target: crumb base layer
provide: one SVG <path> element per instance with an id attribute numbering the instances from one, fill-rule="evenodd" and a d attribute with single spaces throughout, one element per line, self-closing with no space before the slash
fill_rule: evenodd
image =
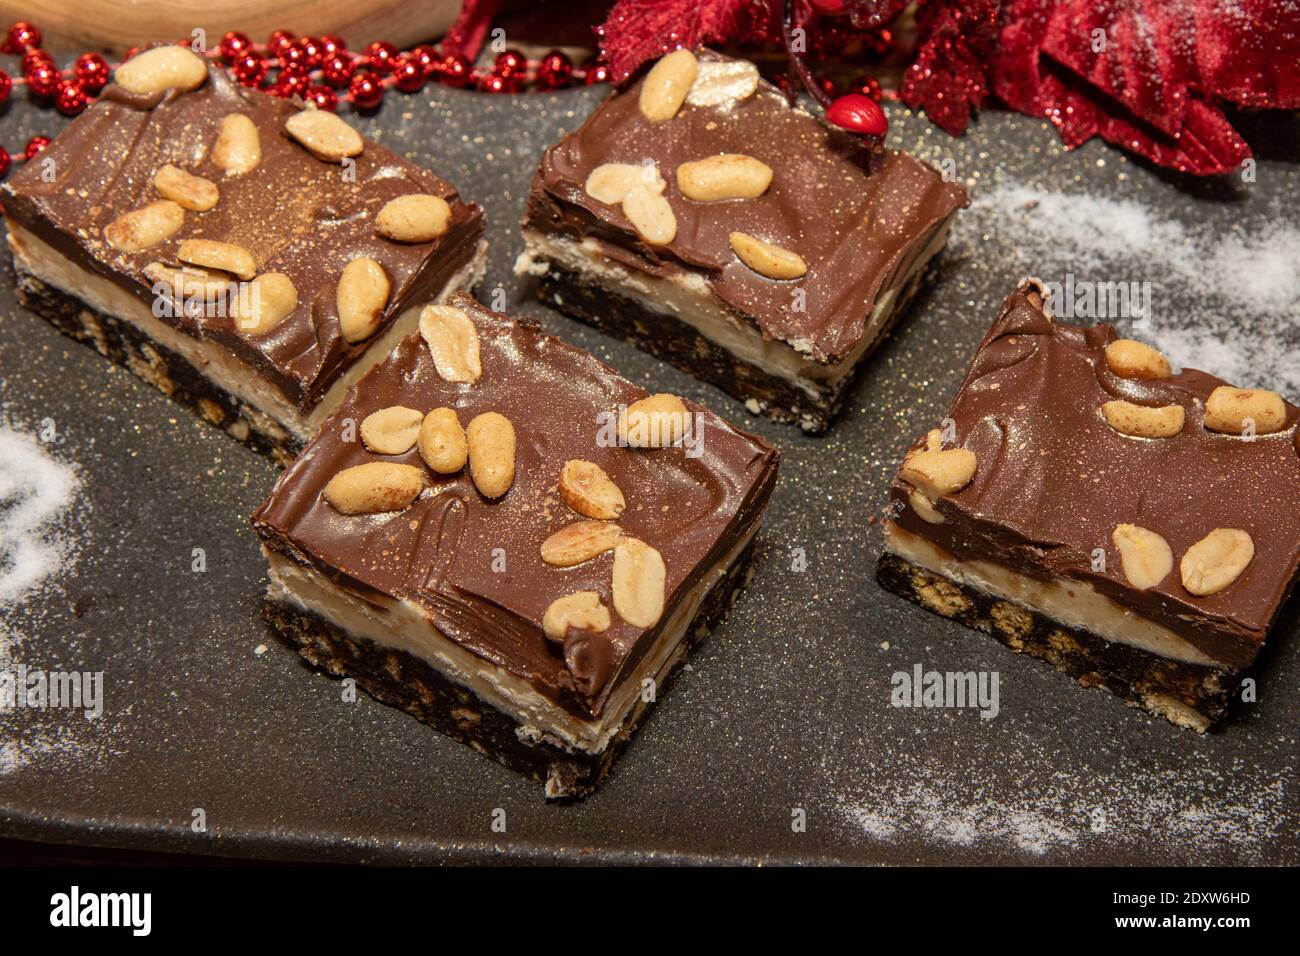
<path id="1" fill-rule="evenodd" d="M 478 698 L 472 691 L 449 679 L 420 657 L 350 635 L 320 616 L 281 601 L 267 601 L 262 615 L 276 633 L 310 663 L 336 677 L 349 677 L 378 701 L 401 709 L 444 734 L 466 744 L 504 766 L 544 784 L 547 799 L 579 799 L 593 792 L 609 773 L 614 762 L 652 707 L 642 696 L 605 749 L 594 754 L 567 750 L 549 743 L 524 741 L 519 723 Z M 655 698 L 661 700 L 689 655 L 725 617 L 748 579 L 755 546 L 751 541 L 708 594 L 680 643 L 655 676 Z"/>
<path id="2" fill-rule="evenodd" d="M 856 373 L 854 368 L 835 381 L 819 382 L 808 380 L 804 388 L 740 359 L 674 315 L 653 310 L 611 287 L 591 282 L 581 274 L 541 255 L 536 260 L 547 265 L 546 273 L 538 278 L 537 295 L 542 302 L 611 336 L 622 339 L 745 402 L 750 410 L 782 423 L 799 424 L 807 433 L 825 433 L 841 409 Z M 870 355 L 909 306 L 921 286 L 925 268 L 914 272 L 862 357 Z"/>
<path id="3" fill-rule="evenodd" d="M 214 383 L 185 358 L 160 344 L 132 323 L 94 309 L 72 295 L 50 285 L 31 274 L 18 269 L 16 289 L 19 301 L 70 338 L 94 348 L 105 358 L 126 369 L 207 422 L 262 453 L 270 455 L 285 466 L 300 452 L 303 443 L 263 412 Z"/>
<path id="4" fill-rule="evenodd" d="M 1046 615 L 968 585 L 957 583 L 886 550 L 877 561 L 877 579 L 883 587 L 937 614 L 989 634 L 1013 651 L 1030 655 L 1077 679 L 1082 686 L 1105 689 L 1130 705 L 1141 708 L 1176 725 L 1203 732 L 1227 716 L 1243 675 L 1230 669 L 1183 662 L 1161 657 L 1121 643 L 1111 642 L 1079 628 L 1066 627 Z"/>
<path id="5" fill-rule="evenodd" d="M 163 344 L 133 322 L 105 312 L 23 268 L 15 260 L 16 296 L 19 302 L 71 338 L 96 350 L 105 358 L 127 370 L 213 426 L 260 453 L 268 455 L 285 467 L 301 452 L 308 436 L 296 434 L 273 416 L 205 375 L 189 358 Z M 481 244 L 463 277 L 459 275 L 439 294 L 439 302 L 461 288 L 470 289 L 481 280 L 485 253 L 485 244 Z M 359 367 L 368 367 L 387 353 L 372 349 L 359 362 Z"/>

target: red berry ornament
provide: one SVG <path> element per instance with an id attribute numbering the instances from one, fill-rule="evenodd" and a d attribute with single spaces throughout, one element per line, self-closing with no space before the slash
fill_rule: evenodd
<path id="1" fill-rule="evenodd" d="M 0 177 L 3 177 L 7 172 L 11 164 L 11 157 L 7 150 L 0 146 Z"/>
<path id="2" fill-rule="evenodd" d="M 32 136 L 26 145 L 24 154 L 27 161 L 31 161 L 44 149 L 50 144 L 50 138 L 42 135 Z"/>
<path id="3" fill-rule="evenodd" d="M 105 59 L 97 53 L 89 52 L 78 57 L 74 65 L 74 72 L 78 85 L 89 94 L 98 93 L 108 82 L 110 73 L 109 66 Z"/>
<path id="4" fill-rule="evenodd" d="M 378 106 L 383 96 L 383 88 L 381 79 L 376 73 L 369 71 L 362 71 L 353 75 L 349 85 L 349 95 L 352 102 L 358 109 L 370 109 Z"/>
<path id="5" fill-rule="evenodd" d="M 9 98 L 12 88 L 12 78 L 4 71 L 0 69 L 0 102 L 3 102 Z"/>
<path id="6" fill-rule="evenodd" d="M 826 111 L 826 118 L 835 125 L 851 132 L 873 137 L 883 137 L 888 129 L 888 122 L 884 112 L 880 105 L 868 97 L 860 93 L 850 93 L 835 100 Z"/>

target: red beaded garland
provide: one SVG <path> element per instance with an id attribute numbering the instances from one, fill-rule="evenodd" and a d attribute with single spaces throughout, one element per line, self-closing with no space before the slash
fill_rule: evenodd
<path id="1" fill-rule="evenodd" d="M 309 70 L 316 70 L 320 65 L 324 55 L 320 41 L 310 36 L 306 36 L 300 39 L 297 44 L 303 55 L 304 63 Z"/>
<path id="2" fill-rule="evenodd" d="M 488 74 L 484 74 L 479 77 L 477 85 L 479 90 L 490 93 L 518 93 L 522 85 L 522 79 L 512 75 L 505 75 L 493 72 Z"/>
<path id="3" fill-rule="evenodd" d="M 74 72 L 78 83 L 83 90 L 90 94 L 98 93 L 109 81 L 110 69 L 106 60 L 99 53 L 89 52 L 78 57 L 74 65 Z"/>
<path id="4" fill-rule="evenodd" d="M 263 51 L 244 33 L 230 30 L 223 36 L 216 52 L 239 84 L 261 88 L 271 70 L 277 71 L 266 91 L 280 97 L 298 96 L 324 110 L 336 110 L 341 96 L 345 96 L 359 109 L 372 109 L 381 103 L 389 74 L 393 85 L 405 92 L 418 92 L 430 78 L 458 89 L 470 85 L 491 93 L 517 93 L 527 85 L 532 67 L 538 89 L 557 90 L 577 80 L 590 84 L 609 81 L 609 69 L 592 58 L 577 71 L 568 56 L 559 50 L 550 50 L 539 63 L 530 64 L 522 52 L 509 48 L 495 57 L 491 70 L 476 70 L 468 59 L 458 54 L 443 54 L 431 45 L 420 45 L 405 53 L 382 39 L 368 44 L 363 54 L 354 58 L 341 36 L 331 34 L 298 38 L 288 30 L 275 30 Z M 40 48 L 41 33 L 35 26 L 21 21 L 12 25 L 0 50 L 21 56 L 21 71 L 33 95 L 53 100 L 54 107 L 66 115 L 78 115 L 111 79 L 111 67 L 102 55 L 90 51 L 78 57 L 66 78 L 48 53 Z M 46 136 L 34 136 L 23 153 L 29 161 L 50 142 Z M 0 103 L 10 97 L 14 80 L 0 69 Z M 854 85 L 853 90 L 878 97 L 879 89 L 869 77 Z M 0 177 L 7 171 L 12 158 L 0 147 Z M 129 60 L 142 50 L 132 46 L 123 60 Z M 179 46 L 192 47 L 192 37 L 177 40 Z M 321 82 L 312 83 L 317 70 Z"/>
<path id="5" fill-rule="evenodd" d="M 346 53 L 348 50 L 346 43 L 341 37 L 331 34 L 324 34 L 320 39 L 320 44 L 322 60 L 332 56 Z"/>
<path id="6" fill-rule="evenodd" d="M 394 60 L 393 71 L 395 86 L 404 92 L 412 93 L 422 89 L 426 79 L 423 67 L 414 57 L 407 54 L 401 54 Z"/>
<path id="7" fill-rule="evenodd" d="M 281 70 L 270 90 L 271 94 L 284 98 L 289 98 L 296 95 L 301 97 L 307 92 L 311 85 L 308 75 L 300 68 L 290 69 L 286 68 Z"/>
<path id="8" fill-rule="evenodd" d="M 462 88 L 472 81 L 472 68 L 467 58 L 459 54 L 448 54 L 442 57 L 437 69 L 437 74 L 443 83 L 454 88 Z"/>
<path id="9" fill-rule="evenodd" d="M 409 55 L 415 59 L 420 65 L 426 78 L 431 78 L 437 71 L 440 59 L 437 50 L 429 45 L 419 45 L 412 49 Z"/>
<path id="10" fill-rule="evenodd" d="M 349 92 L 350 98 L 354 105 L 360 109 L 369 109 L 378 106 L 383 96 L 383 87 L 381 79 L 377 73 L 366 70 L 354 74 L 349 85 Z"/>
<path id="11" fill-rule="evenodd" d="M 29 76 L 31 72 L 40 66 L 53 66 L 54 62 L 51 56 L 44 49 L 35 48 L 24 52 L 20 62 L 20 68 L 24 77 Z"/>
<path id="12" fill-rule="evenodd" d="M 337 88 L 347 87 L 353 74 L 355 67 L 351 56 L 345 53 L 337 53 L 326 58 L 322 65 L 321 70 L 324 80 L 329 84 Z"/>
<path id="13" fill-rule="evenodd" d="M 261 83 L 267 72 L 267 64 L 265 58 L 259 53 L 250 50 L 238 57 L 231 67 L 232 72 L 238 82 L 245 86 L 256 87 Z"/>
<path id="14" fill-rule="evenodd" d="M 279 59 L 282 67 L 289 68 L 297 67 L 305 70 L 309 69 L 308 58 L 308 53 L 302 41 L 294 41 L 285 45 L 279 54 Z"/>
<path id="15" fill-rule="evenodd" d="M 551 50 L 542 60 L 537 73 L 537 82 L 539 87 L 545 90 L 553 90 L 562 88 L 570 82 L 573 72 L 573 66 L 569 57 L 561 51 Z"/>
<path id="16" fill-rule="evenodd" d="M 74 116 L 83 111 L 88 103 L 88 98 L 84 89 L 73 79 L 64 79 L 58 85 L 54 97 L 56 108 L 65 115 Z"/>
<path id="17" fill-rule="evenodd" d="M 588 86 L 609 81 L 609 69 L 607 65 L 599 62 L 595 56 L 585 61 L 582 68 L 584 81 Z"/>
<path id="18" fill-rule="evenodd" d="M 28 85 L 33 94 L 39 97 L 46 98 L 53 96 L 57 89 L 62 76 L 58 69 L 49 63 L 40 63 L 33 67 L 31 71 L 26 74 Z"/>
<path id="19" fill-rule="evenodd" d="M 253 48 L 252 40 L 245 34 L 237 31 L 230 31 L 224 35 L 219 45 L 219 53 L 224 62 L 231 65 L 241 56 Z"/>
<path id="20" fill-rule="evenodd" d="M 296 37 L 292 32 L 284 30 L 276 30 L 271 34 L 267 45 L 270 52 L 278 57 L 283 56 L 284 50 L 294 43 Z"/>
<path id="21" fill-rule="evenodd" d="M 35 26 L 25 21 L 17 21 L 10 27 L 3 49 L 7 53 L 20 53 L 31 47 L 40 47 L 42 40 L 41 31 Z"/>
<path id="22" fill-rule="evenodd" d="M 523 53 L 515 49 L 508 49 L 497 55 L 494 61 L 493 72 L 504 77 L 513 77 L 526 75 L 527 69 L 527 60 Z"/>
<path id="23" fill-rule="evenodd" d="M 304 98 L 313 103 L 319 109 L 331 111 L 336 111 L 338 103 L 337 95 L 330 87 L 322 85 L 315 85 L 308 90 Z"/>
<path id="24" fill-rule="evenodd" d="M 364 49 L 364 64 L 381 75 L 392 72 L 397 54 L 397 49 L 393 44 L 386 41 L 374 41 Z"/>

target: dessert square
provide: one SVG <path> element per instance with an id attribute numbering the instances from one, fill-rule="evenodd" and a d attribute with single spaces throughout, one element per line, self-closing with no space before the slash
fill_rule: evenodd
<path id="1" fill-rule="evenodd" d="M 538 296 L 559 310 L 649 351 L 744 401 L 750 411 L 821 433 L 839 411 L 854 371 L 880 341 L 920 287 L 925 266 L 945 244 L 952 215 L 968 202 L 963 188 L 907 154 L 889 149 L 874 151 L 858 139 L 820 121 L 763 80 L 753 64 L 705 50 L 665 56 L 646 76 L 604 101 L 578 129 L 547 150 L 531 187 L 522 227 L 525 247 L 515 270 L 538 277 Z M 666 109 L 660 94 L 675 83 L 679 93 Z"/>
<path id="2" fill-rule="evenodd" d="M 1026 279 L 1004 302 L 947 414 L 944 425 L 913 444 L 893 484 L 877 577 L 884 586 L 938 613 L 991 634 L 1012 649 L 1043 659 L 1088 687 L 1100 687 L 1177 725 L 1203 732 L 1230 711 L 1300 573 L 1300 410 L 1270 390 L 1238 388 L 1195 368 L 1174 372 L 1162 353 L 1140 342 L 1119 338 L 1112 326 L 1074 327 L 1054 322 L 1041 283 Z"/>
<path id="3" fill-rule="evenodd" d="M 348 385 L 414 329 L 420 307 L 472 286 L 482 274 L 485 250 L 482 209 L 461 200 L 452 185 L 355 133 L 341 118 L 242 87 L 186 48 L 158 46 L 118 68 L 114 83 L 35 160 L 22 166 L 0 192 L 21 300 L 70 336 L 83 341 L 241 440 L 288 460 L 339 402 Z"/>
<path id="4" fill-rule="evenodd" d="M 593 790 L 692 647 L 725 615 L 743 583 L 778 469 L 777 450 L 701 408 L 668 395 L 649 396 L 585 352 L 460 296 L 423 312 L 419 334 L 402 339 L 390 357 L 363 377 L 278 482 L 268 502 L 252 517 L 271 570 L 266 615 L 273 627 L 307 659 L 517 771 L 544 782 L 547 797 L 580 797 Z"/>

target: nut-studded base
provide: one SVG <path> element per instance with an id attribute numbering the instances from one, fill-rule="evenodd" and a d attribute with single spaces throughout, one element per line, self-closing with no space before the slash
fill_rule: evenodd
<path id="1" fill-rule="evenodd" d="M 617 289 L 590 282 L 586 277 L 538 254 L 535 260 L 548 266 L 537 287 L 537 297 L 558 310 L 617 338 L 622 339 L 743 401 L 750 410 L 780 422 L 799 424 L 807 433 L 824 434 L 841 409 L 855 375 L 852 371 L 833 384 L 813 383 L 811 393 L 742 360 L 704 336 L 671 314 L 651 310 L 638 301 L 620 294 Z M 916 271 L 895 301 L 895 306 L 864 353 L 864 358 L 878 346 L 918 292 L 925 269 Z"/>
<path id="2" fill-rule="evenodd" d="M 375 699 L 408 712 L 430 726 L 506 766 L 545 784 L 546 798 L 561 799 L 586 797 L 598 787 L 650 708 L 640 696 L 623 725 L 603 752 L 592 754 L 568 750 L 544 741 L 525 741 L 517 721 L 486 704 L 471 691 L 445 677 L 421 658 L 349 635 L 321 617 L 285 603 L 267 601 L 263 616 L 276 632 L 311 663 L 337 677 L 351 677 Z M 711 629 L 725 617 L 748 578 L 755 545 L 751 542 L 707 595 L 683 639 L 656 676 L 656 698 L 661 698 L 691 651 L 701 643 Z"/>
<path id="3" fill-rule="evenodd" d="M 1132 706 L 1138 706 L 1177 725 L 1203 732 L 1226 716 L 1244 674 L 1225 668 L 1191 664 L 1157 656 L 1127 645 L 1111 642 L 1081 629 L 1065 627 L 1045 615 L 950 580 L 886 550 L 878 560 L 877 577 L 882 586 L 938 614 L 987 633 L 1016 652 L 1029 654 L 1076 678 L 1083 687 L 1102 687 Z"/>
<path id="4" fill-rule="evenodd" d="M 17 270 L 17 298 L 69 337 L 95 348 L 104 357 L 125 368 L 201 418 L 262 453 L 269 454 L 285 466 L 301 451 L 301 443 L 270 417 L 216 385 L 186 359 L 157 342 L 133 324 L 95 310 L 73 296 L 47 284 L 31 274 Z"/>

